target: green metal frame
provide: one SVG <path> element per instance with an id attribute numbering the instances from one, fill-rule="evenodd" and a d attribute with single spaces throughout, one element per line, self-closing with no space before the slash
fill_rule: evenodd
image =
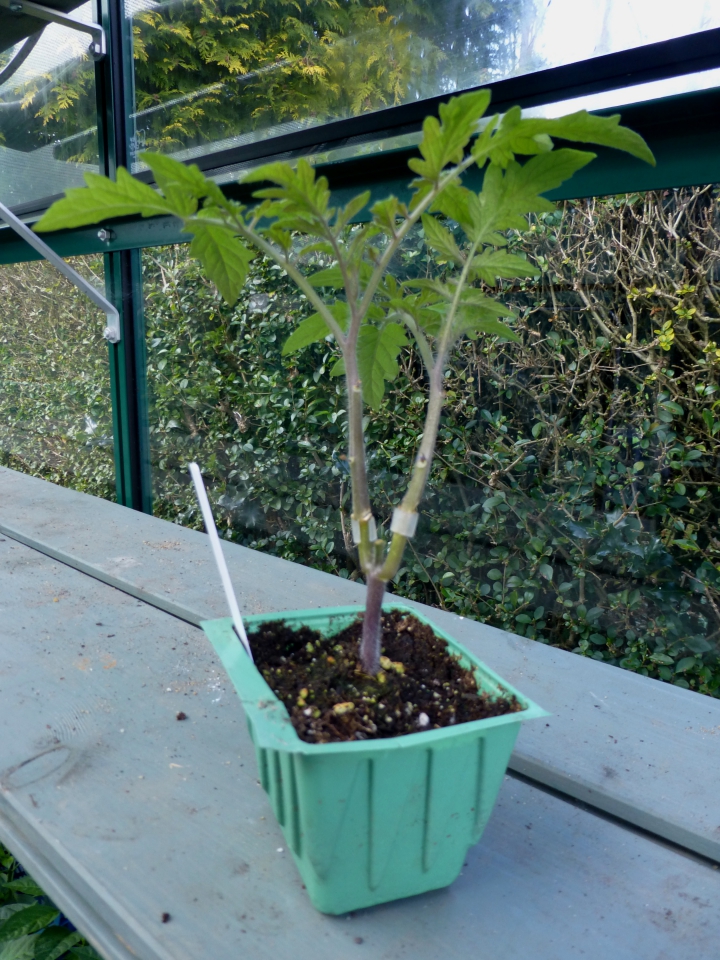
<path id="1" fill-rule="evenodd" d="M 117 305 L 120 312 L 123 335 L 119 344 L 109 344 L 110 385 L 112 401 L 114 448 L 117 502 L 121 504 L 146 513 L 152 513 L 152 500 L 149 441 L 149 427 L 145 331 L 142 296 L 141 262 L 139 251 L 124 251 L 105 255 L 105 273 L 108 298 Z"/>
<path id="2" fill-rule="evenodd" d="M 120 312 L 122 337 L 119 343 L 109 345 L 110 384 L 113 416 L 114 451 L 117 501 L 121 504 L 143 512 L 152 513 L 152 495 L 149 453 L 149 427 L 141 263 L 139 250 L 126 247 L 109 249 L 102 244 L 95 229 L 93 251 L 75 243 L 72 254 L 98 252 L 97 243 L 104 252 L 107 295 Z M 118 166 L 128 166 L 132 148 L 133 134 L 129 119 L 134 109 L 133 67 L 130 25 L 124 13 L 124 5 L 118 0 L 96 0 L 96 12 L 106 32 L 109 56 L 96 69 L 96 86 L 98 98 L 98 127 L 101 170 L 108 176 L 114 176 Z"/>
<path id="3" fill-rule="evenodd" d="M 613 150 L 598 148 L 598 158 L 564 186 L 548 195 L 556 200 L 670 188 L 720 182 L 720 90 L 714 89 L 671 97 L 599 112 L 603 114 L 620 113 L 624 123 L 644 135 L 657 159 L 657 166 L 653 168 L 630 156 Z M 145 220 L 124 219 L 107 223 L 112 228 L 112 239 L 103 239 L 97 226 L 45 235 L 49 245 L 63 256 L 116 252 L 186 242 L 190 239 L 180 231 L 180 223 L 170 216 Z M 319 164 L 318 168 L 328 177 L 336 202 L 342 202 L 362 189 L 371 189 L 374 199 L 392 192 L 401 198 L 409 197 L 410 175 L 407 170 L 407 161 L 417 151 L 404 148 L 379 154 Z M 10 230 L 0 229 L 0 263 L 13 263 L 36 259 L 38 255 Z M 229 195 L 248 200 L 248 192 L 235 184 L 223 187 Z"/>

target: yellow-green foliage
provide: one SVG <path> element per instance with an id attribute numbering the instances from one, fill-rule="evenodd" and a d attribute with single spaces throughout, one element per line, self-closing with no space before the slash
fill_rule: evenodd
<path id="1" fill-rule="evenodd" d="M 485 0 L 481 3 L 390 0 L 382 5 L 374 0 L 188 0 L 136 12 L 132 30 L 139 145 L 170 152 L 290 121 L 317 121 L 350 116 L 486 81 L 512 72 L 524 56 L 522 0 Z M 51 76 L 42 74 L 26 85 L 4 90 L 3 100 L 22 102 L 24 139 L 38 145 L 89 132 L 55 148 L 57 158 L 92 160 L 96 152 L 94 64 L 88 56 Z"/>

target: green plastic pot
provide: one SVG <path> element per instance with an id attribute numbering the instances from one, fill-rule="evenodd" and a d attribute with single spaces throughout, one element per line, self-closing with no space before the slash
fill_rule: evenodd
<path id="1" fill-rule="evenodd" d="M 399 603 L 388 603 L 383 608 L 405 610 L 431 626 L 467 668 L 474 668 L 479 687 L 491 693 L 513 693 L 525 707 L 521 712 L 388 739 L 312 745 L 299 739 L 285 709 L 245 653 L 228 618 L 203 622 L 202 627 L 217 652 L 243 704 L 255 750 L 261 780 L 314 906 L 324 913 L 339 914 L 447 886 L 457 878 L 469 847 L 479 841 L 495 802 L 522 721 L 548 715 L 414 609 Z M 361 612 L 356 606 L 253 615 L 245 619 L 249 633 L 264 621 L 282 620 L 294 627 L 304 625 L 330 637 L 345 628 Z"/>

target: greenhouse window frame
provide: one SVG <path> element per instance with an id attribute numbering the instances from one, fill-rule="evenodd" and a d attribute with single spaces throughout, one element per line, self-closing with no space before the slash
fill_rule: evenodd
<path id="1" fill-rule="evenodd" d="M 597 159 L 560 188 L 548 194 L 549 199 L 558 201 L 658 189 L 670 189 L 720 181 L 720 87 L 593 112 L 599 115 L 621 114 L 623 122 L 644 136 L 659 162 L 654 168 L 630 156 L 605 148 L 596 148 Z M 189 242 L 190 237 L 182 232 L 180 222 L 171 217 L 138 218 L 129 217 L 108 221 L 100 226 L 83 227 L 44 235 L 50 246 L 64 257 L 125 251 Z M 334 202 L 344 202 L 352 195 L 365 189 L 371 189 L 373 199 L 392 191 L 402 199 L 408 198 L 411 176 L 406 166 L 409 159 L 418 155 L 417 147 L 403 147 L 353 158 L 316 163 L 316 168 L 328 178 Z M 9 229 L 0 226 L 0 265 L 36 260 L 38 255 Z M 251 199 L 251 188 L 233 181 L 222 186 L 228 196 L 246 202 Z M 21 211 L 31 221 L 43 212 L 35 206 Z M 467 175 L 473 186 L 479 187 L 481 173 L 472 170 Z M 305 149 L 282 157 L 289 160 L 309 154 Z M 207 174 L 218 174 L 217 167 Z"/>
<path id="2" fill-rule="evenodd" d="M 624 123 L 643 135 L 659 157 L 655 171 L 631 157 L 615 157 L 615 151 L 599 150 L 598 160 L 563 189 L 552 194 L 551 199 L 610 194 L 644 189 L 667 188 L 720 180 L 720 163 L 712 162 L 720 144 L 719 101 L 711 89 L 593 111 L 601 116 L 620 112 Z M 692 74 L 720 66 L 720 28 L 716 28 L 486 84 L 492 95 L 492 109 L 500 113 L 516 103 L 525 109 Z M 324 153 L 348 146 L 419 131 L 426 116 L 435 115 L 448 94 L 322 124 L 226 150 L 206 153 L 190 160 L 211 177 L 236 166 Z M 133 91 L 133 66 L 129 23 L 114 0 L 95 0 L 95 17 L 108 39 L 108 56 L 95 66 L 102 171 L 112 177 L 118 165 L 129 166 Z M 113 232 L 83 228 L 48 236 L 49 244 L 64 256 L 135 249 L 169 243 L 188 242 L 170 218 L 156 218 L 141 225 L 135 217 L 113 222 Z M 417 148 L 402 148 L 317 165 L 330 179 L 331 187 L 345 192 L 375 184 L 375 189 L 402 191 L 402 181 L 409 182 L 407 159 L 417 154 Z M 32 250 L 0 227 L 0 264 L 35 259 Z M 32 221 L 37 218 L 61 195 L 55 194 L 12 207 L 13 212 Z M 686 149 L 686 162 L 678 162 L 678 153 L 689 137 L 693 138 L 692 151 Z M 149 170 L 134 175 L 150 185 L 154 182 Z M 248 194 L 236 185 L 224 187 L 230 195 Z M 383 175 L 378 178 L 376 159 L 381 154 Z M 668 150 L 668 140 L 676 139 L 675 149 Z"/>
<path id="3" fill-rule="evenodd" d="M 140 250 L 157 246 L 190 242 L 175 217 L 145 219 L 129 218 L 44 236 L 47 243 L 60 257 L 104 254 L 108 297 L 120 313 L 121 342 L 109 345 L 117 502 L 149 514 L 152 509 L 142 284 Z M 599 115 L 621 113 L 624 123 L 643 135 L 659 160 L 654 169 L 631 157 L 600 147 L 597 160 L 564 188 L 547 195 L 557 200 L 720 182 L 720 87 L 595 111 Z M 228 167 L 310 155 L 328 178 L 335 203 L 368 188 L 373 200 L 392 191 L 402 200 L 409 196 L 410 175 L 406 162 L 417 153 L 417 145 L 334 159 L 317 155 L 362 142 L 366 146 L 382 136 L 418 132 L 426 116 L 436 113 L 448 94 L 310 128 L 227 151 L 209 152 L 193 161 L 210 176 L 228 175 Z M 720 32 L 718 28 L 489 84 L 495 110 L 501 111 L 516 103 L 527 108 L 668 78 L 684 76 L 720 66 Z M 112 178 L 119 166 L 130 166 L 134 80 L 130 27 L 118 0 L 94 0 L 94 20 L 101 24 L 107 38 L 108 55 L 95 64 L 101 171 Z M 0 227 L 0 265 L 36 260 L 40 255 L 7 227 Z M 31 224 L 58 197 L 52 196 L 12 209 Z M 228 196 L 247 201 L 252 188 L 234 182 L 222 185 Z M 469 172 L 468 184 L 479 189 L 482 173 Z M 146 171 L 137 178 L 152 184 L 152 176 Z"/>

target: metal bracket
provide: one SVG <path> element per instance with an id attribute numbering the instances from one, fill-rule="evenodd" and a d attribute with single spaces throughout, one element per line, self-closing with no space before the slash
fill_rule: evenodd
<path id="1" fill-rule="evenodd" d="M 89 51 L 94 60 L 99 60 L 105 56 L 107 50 L 105 32 L 99 24 L 82 22 L 68 15 L 30 0 L 0 0 L 0 7 L 4 7 L 13 13 L 22 14 L 41 20 L 57 23 L 63 26 L 90 34 L 92 38 Z"/>
<path id="2" fill-rule="evenodd" d="M 0 219 L 4 219 L 12 229 L 44 258 L 51 263 L 82 292 L 92 300 L 106 315 L 107 323 L 103 335 L 109 342 L 115 344 L 121 341 L 120 317 L 118 311 L 91 283 L 86 280 L 71 267 L 21 220 L 0 202 Z"/>

